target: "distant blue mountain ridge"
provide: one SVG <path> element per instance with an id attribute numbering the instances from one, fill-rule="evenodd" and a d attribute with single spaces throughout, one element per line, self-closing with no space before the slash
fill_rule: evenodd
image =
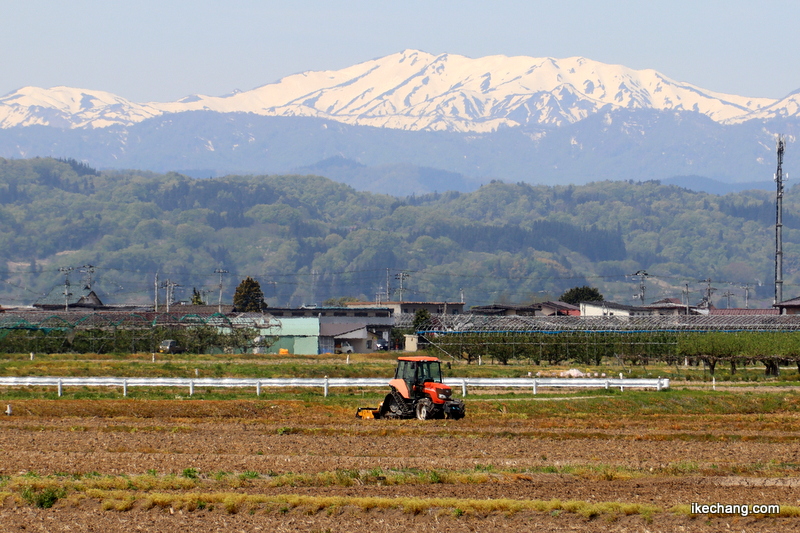
<path id="1" fill-rule="evenodd" d="M 447 190 L 469 191 L 492 180 L 551 185 L 579 184 L 605 180 L 654 180 L 718 194 L 751 188 L 767 189 L 775 171 L 774 132 L 800 132 L 800 119 L 722 125 L 699 113 L 649 110 L 620 110 L 590 117 L 577 123 L 550 128 L 502 128 L 489 133 L 403 130 L 348 125 L 320 118 L 262 116 L 249 113 L 185 112 L 159 116 L 125 127 L 60 129 L 41 125 L 0 129 L 0 157 L 17 158 L 44 156 L 73 158 L 99 169 L 138 169 L 164 172 L 177 170 L 194 177 L 210 177 L 231 174 L 304 173 L 319 174 L 363 190 L 400 196 Z M 800 167 L 800 158 L 793 143 L 788 143 L 783 168 L 788 171 Z"/>

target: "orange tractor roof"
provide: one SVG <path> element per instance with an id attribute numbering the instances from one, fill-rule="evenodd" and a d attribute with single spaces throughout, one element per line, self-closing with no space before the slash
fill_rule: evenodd
<path id="1" fill-rule="evenodd" d="M 422 361 L 433 362 L 440 361 L 438 358 L 429 356 L 405 356 L 403 357 L 399 357 L 398 360 L 419 362 Z"/>

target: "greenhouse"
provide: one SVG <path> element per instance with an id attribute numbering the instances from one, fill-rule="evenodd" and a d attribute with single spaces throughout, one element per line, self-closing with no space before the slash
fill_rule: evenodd
<path id="1" fill-rule="evenodd" d="M 800 315 L 715 315 L 612 317 L 555 317 L 454 315 L 435 317 L 417 329 L 424 346 L 446 357 L 472 362 L 482 360 L 507 364 L 513 361 L 556 364 L 566 362 L 596 366 L 605 358 L 612 358 L 623 364 L 646 364 L 659 361 L 671 364 L 703 362 L 712 372 L 718 361 L 729 361 L 734 372 L 737 365 L 762 362 L 770 373 L 777 373 L 778 365 L 796 363 L 800 371 Z"/>

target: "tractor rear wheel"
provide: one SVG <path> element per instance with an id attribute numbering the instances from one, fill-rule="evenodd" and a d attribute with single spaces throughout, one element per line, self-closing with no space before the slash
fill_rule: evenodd
<path id="1" fill-rule="evenodd" d="M 431 418 L 433 413 L 433 407 L 432 403 L 430 399 L 426 398 L 419 400 L 416 406 L 416 415 L 417 419 L 422 420 L 426 420 Z"/>

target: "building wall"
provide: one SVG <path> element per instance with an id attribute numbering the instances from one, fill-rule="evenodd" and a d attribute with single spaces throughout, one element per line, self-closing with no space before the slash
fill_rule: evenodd
<path id="1" fill-rule="evenodd" d="M 372 307 L 387 308 L 392 309 L 395 315 L 403 313 L 408 313 L 413 314 L 420 309 L 424 309 L 433 314 L 444 314 L 446 309 L 446 314 L 463 314 L 464 303 L 458 302 L 402 302 L 390 301 L 388 302 L 375 303 L 365 302 L 357 302 L 347 307 L 371 308 Z"/>
<path id="2" fill-rule="evenodd" d="M 360 325 L 374 331 L 368 332 L 363 339 L 357 334 L 353 334 L 351 338 L 345 335 L 337 337 L 336 342 L 348 341 L 357 353 L 372 352 L 375 348 L 374 339 L 380 337 L 388 339 L 394 320 L 391 316 L 383 317 L 329 316 L 318 317 L 313 316 L 302 317 L 277 317 L 272 319 L 268 327 L 260 328 L 260 334 L 264 336 L 274 336 L 280 338 L 275 344 L 264 350 L 265 353 L 276 354 L 282 348 L 289 349 L 289 353 L 299 355 L 315 355 L 321 353 L 333 352 L 334 348 L 331 337 L 320 338 L 320 323 L 339 323 Z"/>
<path id="3" fill-rule="evenodd" d="M 294 337 L 294 353 L 298 355 L 315 355 L 319 353 L 319 346 L 318 337 Z"/>
<path id="4" fill-rule="evenodd" d="M 582 316 L 649 316 L 653 314 L 649 309 L 638 308 L 626 309 L 622 309 L 606 305 L 606 306 L 584 302 L 580 304 L 580 315 Z"/>

